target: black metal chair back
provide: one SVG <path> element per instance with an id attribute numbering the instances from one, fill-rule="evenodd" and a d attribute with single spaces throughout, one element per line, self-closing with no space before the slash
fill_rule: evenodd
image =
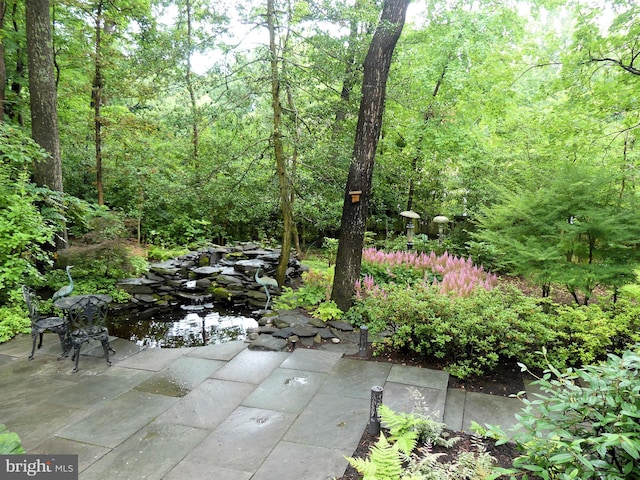
<path id="1" fill-rule="evenodd" d="M 81 346 L 85 343 L 95 339 L 100 341 L 103 347 L 107 364 L 111 365 L 109 358 L 109 352 L 116 352 L 109 346 L 109 337 L 108 330 L 105 324 L 109 307 L 109 303 L 99 296 L 87 295 L 83 295 L 80 299 L 68 308 L 67 314 L 70 324 L 70 337 L 74 352 L 72 359 L 75 360 L 75 366 L 72 372 L 77 372 Z"/>
<path id="2" fill-rule="evenodd" d="M 43 342 L 43 335 L 45 331 L 51 331 L 58 334 L 61 343 L 62 351 L 61 357 L 65 355 L 68 350 L 66 343 L 67 324 L 65 319 L 57 316 L 44 316 L 40 315 L 38 307 L 38 297 L 31 290 L 28 286 L 24 285 L 22 287 L 23 296 L 28 309 L 29 316 L 31 321 L 32 349 L 29 359 L 33 360 L 37 339 L 39 336 L 39 342 L 36 348 L 40 349 Z"/>

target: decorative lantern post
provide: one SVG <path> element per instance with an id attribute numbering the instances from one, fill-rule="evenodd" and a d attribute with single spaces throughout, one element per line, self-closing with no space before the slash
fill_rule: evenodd
<path id="1" fill-rule="evenodd" d="M 439 245 L 442 245 L 444 228 L 444 225 L 448 223 L 449 221 L 448 217 L 441 215 L 439 215 L 433 218 L 433 222 L 437 224 L 438 226 L 438 239 Z"/>
<path id="2" fill-rule="evenodd" d="M 411 210 L 407 210 L 409 211 L 404 211 L 399 214 L 407 219 L 406 231 L 407 239 L 407 249 L 412 251 L 414 244 L 414 231 L 415 227 L 412 220 L 416 220 L 420 218 L 420 215 L 415 212 Z"/>

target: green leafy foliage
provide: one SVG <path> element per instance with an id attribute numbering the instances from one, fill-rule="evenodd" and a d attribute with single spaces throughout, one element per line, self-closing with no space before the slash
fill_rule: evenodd
<path id="1" fill-rule="evenodd" d="M 637 247 L 640 236 L 640 213 L 636 195 L 621 188 L 619 175 L 609 169 L 589 169 L 583 165 L 556 169 L 550 181 L 541 188 L 538 181 L 504 193 L 500 201 L 484 210 L 478 221 L 479 228 L 474 234 L 477 249 L 493 255 L 485 259 L 514 275 L 523 275 L 541 285 L 552 283 L 566 285 L 578 303 L 587 304 L 595 287 L 599 284 L 617 289 L 635 279 L 634 271 L 640 259 L 640 251 Z"/>
<path id="2" fill-rule="evenodd" d="M 333 270 L 319 270 L 313 269 L 303 273 L 302 278 L 302 284 L 299 288 L 293 289 L 289 287 L 283 288 L 283 292 L 278 298 L 274 299 L 274 308 L 279 309 L 292 309 L 300 307 L 306 309 L 311 310 L 322 304 L 321 312 L 325 312 L 328 314 L 332 312 L 332 304 L 329 302 L 330 298 L 333 275 Z M 337 311 L 332 313 L 337 315 Z"/>
<path id="3" fill-rule="evenodd" d="M 445 438 L 445 425 L 420 412 L 408 413 L 398 413 L 381 404 L 379 411 L 382 421 L 389 428 L 387 436 L 382 432 L 377 442 L 371 447 L 368 458 L 347 458 L 350 464 L 363 475 L 363 479 L 374 480 L 447 480 L 464 479 L 483 480 L 497 477 L 494 466 L 495 462 L 478 439 L 474 451 L 465 451 L 450 458 L 444 453 L 435 454 L 430 451 L 430 446 L 436 444 L 450 449 L 460 438 Z"/>
<path id="4" fill-rule="evenodd" d="M 16 433 L 9 431 L 4 424 L 0 424 L 0 454 L 6 455 L 22 454 L 26 452 L 22 446 L 21 441 L 19 437 Z"/>
<path id="5" fill-rule="evenodd" d="M 446 360 L 451 374 L 460 378 L 489 371 L 496 366 L 500 358 L 532 359 L 534 351 L 555 341 L 557 324 L 554 319 L 544 314 L 534 301 L 512 288 L 496 288 L 490 291 L 478 289 L 475 294 L 467 297 L 458 297 L 440 294 L 434 286 L 421 284 L 409 289 L 401 285 L 387 285 L 385 295 L 372 295 L 356 303 L 350 315 L 358 314 L 368 326 L 373 336 L 382 336 L 381 340 L 374 344 L 374 348 L 380 353 L 386 350 L 412 351 L 422 355 Z"/>
<path id="6" fill-rule="evenodd" d="M 19 333 L 29 333 L 31 330 L 31 324 L 22 299 L 22 295 L 19 289 L 15 289 L 10 292 L 9 296 L 10 300 L 6 305 L 0 305 L 0 343 L 6 342 Z"/>
<path id="7" fill-rule="evenodd" d="M 538 478 L 564 480 L 573 479 L 602 479 L 621 480 L 640 477 L 640 387 L 638 383 L 638 372 L 640 368 L 640 343 L 620 356 L 610 354 L 604 362 L 562 372 L 549 363 L 541 379 L 535 382 L 543 393 L 535 395 L 535 399 L 522 398 L 525 406 L 517 416 L 519 426 L 506 434 L 497 427 L 489 426 L 488 433 L 504 442 L 509 440 L 514 441 L 523 454 L 512 462 L 515 468 L 510 473 L 519 475 L 526 480 L 530 471 Z"/>
<path id="8" fill-rule="evenodd" d="M 46 222 L 36 206 L 37 197 L 29 182 L 27 167 L 32 161 L 41 158 L 43 151 L 20 130 L 0 123 L 0 305 L 8 300 L 7 293 L 24 282 L 26 278 L 37 278 L 39 274 L 35 266 L 39 262 L 47 265 L 50 260 L 46 248 L 53 238 L 54 229 Z"/>
<path id="9" fill-rule="evenodd" d="M 378 441 L 371 447 L 370 451 L 369 458 L 365 459 L 359 458 L 347 458 L 350 464 L 363 475 L 363 480 L 399 480 L 403 471 L 402 466 L 403 457 L 398 448 L 397 444 L 394 445 L 389 443 L 382 432 Z"/>

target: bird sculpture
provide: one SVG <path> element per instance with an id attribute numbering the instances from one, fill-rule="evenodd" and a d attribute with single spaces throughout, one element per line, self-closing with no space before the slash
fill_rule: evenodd
<path id="1" fill-rule="evenodd" d="M 261 268 L 260 266 L 256 271 L 255 275 L 255 279 L 257 283 L 263 287 L 267 296 L 267 299 L 264 310 L 267 310 L 271 299 L 271 296 L 268 287 L 271 286 L 278 288 L 278 284 L 275 279 L 267 276 L 260 277 L 259 275 Z"/>
<path id="2" fill-rule="evenodd" d="M 59 298 L 64 297 L 68 295 L 73 291 L 74 287 L 74 283 L 72 278 L 70 274 L 70 269 L 74 266 L 66 266 L 66 273 L 68 277 L 69 281 L 69 285 L 64 286 L 54 293 L 52 300 L 54 301 Z"/>

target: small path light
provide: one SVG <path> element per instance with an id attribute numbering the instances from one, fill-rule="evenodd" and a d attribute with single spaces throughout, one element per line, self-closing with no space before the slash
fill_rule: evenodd
<path id="1" fill-rule="evenodd" d="M 413 220 L 420 219 L 420 215 L 415 212 L 411 210 L 407 210 L 409 211 L 404 211 L 399 214 L 407 219 L 407 223 L 406 227 L 407 231 L 407 249 L 412 251 L 414 244 L 414 228 Z"/>
<path id="2" fill-rule="evenodd" d="M 438 226 L 438 239 L 439 245 L 442 245 L 443 238 L 444 226 L 445 224 L 449 223 L 449 218 L 445 216 L 441 215 L 439 215 L 433 218 L 433 222 L 437 224 Z"/>
<path id="3" fill-rule="evenodd" d="M 368 433 L 372 435 L 378 435 L 380 432 L 380 417 L 378 412 L 379 408 L 382 403 L 383 391 L 383 387 L 379 386 L 373 386 L 371 389 L 371 395 L 370 416 L 368 428 Z"/>
<path id="4" fill-rule="evenodd" d="M 367 356 L 368 342 L 368 327 L 363 325 L 364 326 L 360 326 L 359 349 L 358 354 L 360 358 L 364 358 Z"/>

